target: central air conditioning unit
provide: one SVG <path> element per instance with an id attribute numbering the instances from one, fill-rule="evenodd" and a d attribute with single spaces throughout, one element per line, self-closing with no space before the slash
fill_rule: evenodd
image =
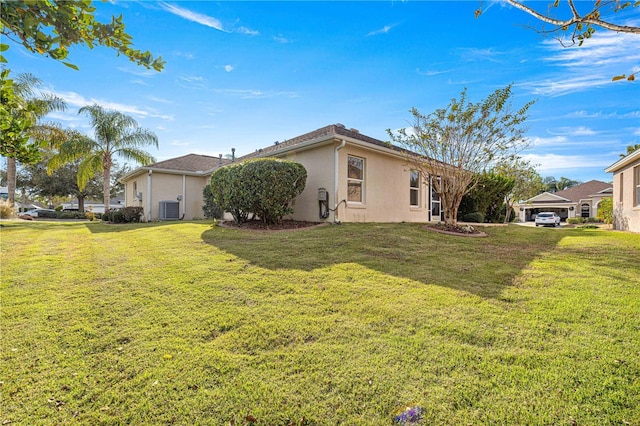
<path id="1" fill-rule="evenodd" d="M 176 220 L 180 219 L 179 210 L 179 202 L 175 201 L 161 201 L 159 204 L 159 220 Z"/>

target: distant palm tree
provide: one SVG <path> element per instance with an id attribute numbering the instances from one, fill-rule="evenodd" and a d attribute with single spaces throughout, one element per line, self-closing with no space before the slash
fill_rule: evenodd
<path id="1" fill-rule="evenodd" d="M 98 172 L 103 172 L 103 192 L 105 211 L 110 205 L 110 189 L 111 169 L 114 164 L 114 157 L 120 157 L 139 164 L 149 164 L 155 161 L 153 156 L 140 148 L 147 146 L 158 146 L 157 136 L 151 131 L 139 127 L 135 119 L 120 112 L 105 109 L 99 105 L 96 104 L 80 108 L 79 114 L 85 114 L 89 117 L 94 133 L 95 140 L 77 132 L 70 133 L 70 138 L 59 147 L 59 154 L 54 157 L 50 163 L 50 168 L 54 170 L 69 161 L 80 159 L 78 170 L 78 186 L 82 190 L 93 176 Z"/>
<path id="2" fill-rule="evenodd" d="M 618 155 L 622 158 L 623 158 L 639 149 L 640 149 L 640 144 L 636 144 L 634 145 L 630 145 L 626 147 L 626 153 L 620 154 Z"/>
<path id="3" fill-rule="evenodd" d="M 13 90 L 20 108 L 14 112 L 19 115 L 15 119 L 28 121 L 34 124 L 25 130 L 25 136 L 30 138 L 31 149 L 39 150 L 39 145 L 46 141 L 50 143 L 55 139 L 61 137 L 62 131 L 53 124 L 42 123 L 42 119 L 50 112 L 64 110 L 66 106 L 63 100 L 51 94 L 39 92 L 38 88 L 42 84 L 40 80 L 31 74 L 25 73 L 17 76 L 13 83 Z M 7 156 L 7 175 L 8 201 L 13 205 L 15 198 L 17 171 L 17 160 L 15 156 Z M 37 153 L 36 156 L 27 161 L 37 162 Z"/>

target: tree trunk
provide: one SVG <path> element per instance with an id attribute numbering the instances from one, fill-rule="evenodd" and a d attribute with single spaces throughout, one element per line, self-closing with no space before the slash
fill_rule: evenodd
<path id="1" fill-rule="evenodd" d="M 10 206 L 14 206 L 15 202 L 16 181 L 17 177 L 17 171 L 16 160 L 15 158 L 7 157 L 7 176 L 8 198 L 8 202 Z"/>
<path id="2" fill-rule="evenodd" d="M 105 213 L 108 211 L 111 205 L 111 166 L 112 162 L 111 160 L 111 156 L 107 151 L 107 153 L 102 160 L 102 167 L 104 179 L 104 182 L 102 182 L 102 190 L 104 193 L 104 209 Z"/>
<path id="3" fill-rule="evenodd" d="M 85 211 L 84 206 L 85 197 L 82 195 L 78 195 L 78 210 L 79 212 L 83 212 Z"/>
<path id="4" fill-rule="evenodd" d="M 106 213 L 110 207 L 110 167 L 105 164 L 103 173 L 104 179 L 103 186 L 104 208 Z"/>

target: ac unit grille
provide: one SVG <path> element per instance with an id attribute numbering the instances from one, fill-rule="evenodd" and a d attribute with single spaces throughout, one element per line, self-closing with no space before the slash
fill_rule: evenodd
<path id="1" fill-rule="evenodd" d="M 173 201 L 161 201 L 159 204 L 159 220 L 177 220 L 180 218 L 179 213 L 179 202 Z"/>

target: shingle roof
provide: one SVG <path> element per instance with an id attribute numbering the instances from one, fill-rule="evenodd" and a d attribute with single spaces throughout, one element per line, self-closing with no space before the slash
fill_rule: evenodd
<path id="1" fill-rule="evenodd" d="M 555 192 L 554 194 L 568 199 L 572 201 L 577 202 L 583 199 L 589 199 L 593 195 L 597 194 L 601 191 L 611 188 L 612 186 L 611 184 L 596 180 L 592 180 L 587 182 L 580 185 L 575 186 L 562 191 Z"/>
<path id="2" fill-rule="evenodd" d="M 149 165 L 144 168 L 182 171 L 193 172 L 209 171 L 221 164 L 226 164 L 231 162 L 231 160 L 225 159 L 221 159 L 217 157 L 195 154 L 188 154 L 183 156 L 166 160 Z"/>
<path id="3" fill-rule="evenodd" d="M 361 134 L 357 129 L 347 129 L 343 124 L 332 124 L 290 139 L 272 145 L 258 150 L 256 152 L 240 157 L 239 160 L 249 159 L 258 156 L 264 156 L 275 155 L 280 151 L 303 143 L 304 142 L 316 139 L 323 139 L 328 140 L 334 137 L 339 139 L 341 136 L 350 138 L 365 142 L 382 147 L 400 151 L 405 150 L 386 142 Z"/>

